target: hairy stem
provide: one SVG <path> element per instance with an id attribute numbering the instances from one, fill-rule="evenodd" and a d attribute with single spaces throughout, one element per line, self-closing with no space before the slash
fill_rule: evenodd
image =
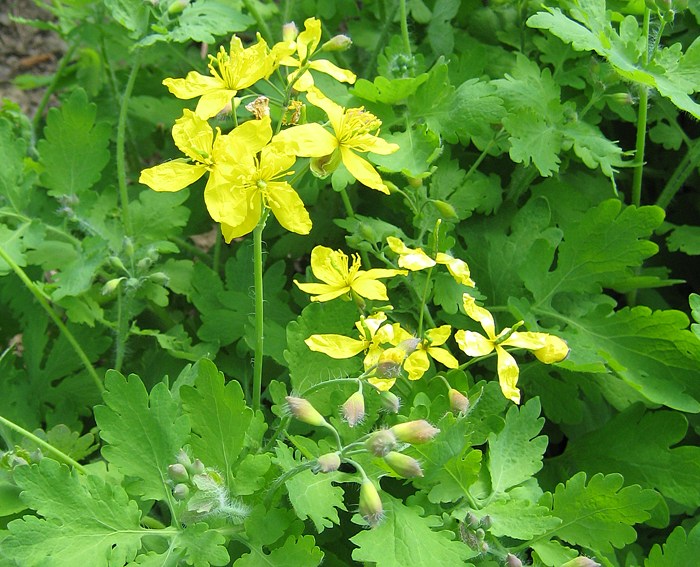
<path id="1" fill-rule="evenodd" d="M 686 154 L 671 175 L 655 204 L 660 207 L 666 209 L 676 194 L 687 180 L 693 173 L 700 162 L 700 140 L 692 141 Z"/>
<path id="2" fill-rule="evenodd" d="M 646 135 L 647 127 L 648 93 L 648 87 L 643 84 L 638 85 L 639 103 L 636 130 L 635 159 L 636 164 L 634 168 L 630 200 L 632 205 L 640 206 L 641 202 L 642 183 L 643 179 Z M 644 12 L 643 31 L 643 35 L 648 43 L 649 35 L 650 11 L 647 7 Z M 648 49 L 645 50 L 643 57 L 643 63 L 646 67 L 648 63 Z"/>
<path id="3" fill-rule="evenodd" d="M 262 236 L 268 213 L 267 209 L 264 209 L 259 221 L 253 232 L 254 244 L 254 279 L 255 301 L 255 334 L 256 332 L 254 363 L 252 402 L 252 409 L 257 412 L 260 408 L 262 384 L 264 333 L 263 257 L 262 244 Z"/>

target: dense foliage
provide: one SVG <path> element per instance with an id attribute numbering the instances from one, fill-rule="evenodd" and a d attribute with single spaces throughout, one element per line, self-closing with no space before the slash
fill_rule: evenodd
<path id="1" fill-rule="evenodd" d="M 578 0 L 563 2 L 423 0 L 284 0 L 62 0 L 45 5 L 47 20 L 16 22 L 54 31 L 66 41 L 67 51 L 50 80 L 23 76 L 22 85 L 44 85 L 46 95 L 34 117 L 4 99 L 0 117 L 0 565 L 107 566 L 219 565 L 284 567 L 365 565 L 392 566 L 670 566 L 694 564 L 700 544 L 700 299 L 698 295 L 700 131 L 700 1 Z"/>

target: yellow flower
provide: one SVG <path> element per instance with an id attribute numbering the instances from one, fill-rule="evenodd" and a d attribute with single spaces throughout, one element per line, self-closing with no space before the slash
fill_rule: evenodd
<path id="1" fill-rule="evenodd" d="M 451 334 L 451 325 L 444 325 L 426 331 L 424 340 L 417 338 L 401 328 L 395 334 L 395 344 L 402 345 L 409 354 L 403 364 L 403 368 L 407 372 L 409 380 L 419 380 L 430 367 L 430 357 L 440 362 L 448 368 L 457 368 L 459 364 L 456 358 L 445 348 L 440 348 L 449 338 Z"/>
<path id="2" fill-rule="evenodd" d="M 450 273 L 457 282 L 470 287 L 476 287 L 470 276 L 470 271 L 468 265 L 462 260 L 453 257 L 445 253 L 437 253 L 434 259 L 429 256 L 420 248 L 413 249 L 406 246 L 399 238 L 393 237 L 388 237 L 387 242 L 391 250 L 395 253 L 399 255 L 398 263 L 400 267 L 408 269 L 412 271 L 416 271 L 432 267 L 438 264 L 446 265 Z"/>
<path id="3" fill-rule="evenodd" d="M 305 22 L 305 30 L 298 35 L 293 43 L 296 58 L 292 55 L 284 57 L 280 60 L 280 64 L 298 68 L 298 70 L 291 73 L 288 78 L 289 83 L 298 91 L 306 91 L 314 85 L 314 80 L 309 69 L 327 74 L 339 81 L 353 84 L 356 79 L 355 74 L 348 70 L 342 69 L 325 59 L 310 60 L 311 56 L 316 52 L 321 38 L 321 21 L 315 18 L 308 18 Z"/>
<path id="4" fill-rule="evenodd" d="M 259 80 L 268 77 L 274 70 L 281 55 L 280 50 L 284 50 L 286 44 L 280 44 L 276 51 L 271 52 L 264 40 L 258 34 L 258 42 L 248 48 L 243 48 L 243 44 L 237 36 L 233 36 L 230 43 L 230 51 L 226 52 L 222 46 L 216 56 L 210 56 L 209 68 L 211 76 L 206 76 L 194 71 L 187 74 L 186 78 L 166 78 L 163 83 L 173 95 L 181 99 L 200 97 L 196 109 L 196 114 L 204 120 L 214 116 L 226 107 L 239 90 L 251 86 Z"/>
<path id="5" fill-rule="evenodd" d="M 397 144 L 387 142 L 373 133 L 379 129 L 381 122 L 377 117 L 362 108 L 345 109 L 324 96 L 319 90 L 312 86 L 307 93 L 307 100 L 325 111 L 334 130 L 333 135 L 320 124 L 312 123 L 294 127 L 280 133 L 281 138 L 296 142 L 298 146 L 297 155 L 305 157 L 321 158 L 312 162 L 312 169 L 315 174 L 324 177 L 328 175 L 342 162 L 350 173 L 359 181 L 370 188 L 389 194 L 389 190 L 374 167 L 356 152 L 371 152 L 384 155 L 393 153 L 400 148 Z"/>
<path id="6" fill-rule="evenodd" d="M 295 280 L 295 284 L 303 291 L 314 295 L 310 300 L 315 301 L 328 301 L 347 294 L 354 293 L 362 297 L 373 300 L 388 300 L 384 283 L 378 281 L 379 278 L 385 278 L 406 274 L 406 270 L 384 269 L 372 269 L 365 271 L 359 269 L 361 265 L 359 255 L 355 253 L 352 257 L 353 263 L 350 267 L 348 256 L 340 250 L 336 251 L 324 246 L 317 246 L 312 250 L 311 259 L 311 268 L 315 277 L 326 283 L 300 283 Z"/>
<path id="7" fill-rule="evenodd" d="M 184 110 L 183 116 L 176 121 L 172 133 L 175 144 L 190 160 L 177 159 L 143 170 L 138 181 L 157 191 L 175 192 L 183 189 L 196 181 L 208 172 L 209 178 L 204 193 L 205 200 L 211 213 L 210 199 L 212 187 L 225 182 L 226 178 L 231 175 L 231 166 L 236 160 L 236 152 L 239 148 L 236 142 L 237 134 L 222 135 L 218 127 L 215 135 L 210 125 L 190 110 Z"/>
<path id="8" fill-rule="evenodd" d="M 226 242 L 249 233 L 255 228 L 263 212 L 263 207 L 269 208 L 284 228 L 295 233 L 309 234 L 312 223 L 301 199 L 289 183 L 282 178 L 294 174 L 288 169 L 295 163 L 295 156 L 290 154 L 290 146 L 272 138 L 272 130 L 269 118 L 247 122 L 236 128 L 229 134 L 231 151 L 235 154 L 225 178 L 220 178 L 220 183 L 211 186 L 208 193 L 207 205 L 214 220 L 222 223 L 222 231 Z"/>
<path id="9" fill-rule="evenodd" d="M 471 296 L 464 294 L 463 301 L 466 314 L 475 321 L 479 322 L 486 333 L 486 337 L 476 332 L 460 330 L 455 334 L 455 338 L 461 350 L 470 356 L 484 356 L 495 350 L 497 355 L 497 369 L 500 386 L 505 397 L 516 403 L 520 403 L 520 392 L 516 386 L 519 375 L 519 370 L 515 358 L 502 347 L 509 346 L 524 348 L 533 352 L 539 360 L 548 364 L 561 361 L 567 356 L 569 349 L 565 342 L 557 337 L 541 332 L 515 332 L 510 328 L 505 328 L 496 336 L 494 319 L 489 311 L 477 305 Z"/>

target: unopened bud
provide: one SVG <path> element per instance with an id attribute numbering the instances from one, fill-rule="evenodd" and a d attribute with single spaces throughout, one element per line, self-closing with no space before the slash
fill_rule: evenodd
<path id="1" fill-rule="evenodd" d="M 137 262 L 136 267 L 140 272 L 142 272 L 147 270 L 151 267 L 153 263 L 153 259 L 152 259 L 148 257 L 143 258 Z"/>
<path id="2" fill-rule="evenodd" d="M 197 458 L 191 465 L 187 466 L 188 471 L 193 475 L 202 475 L 205 471 L 205 467 L 201 460 Z"/>
<path id="3" fill-rule="evenodd" d="M 475 528 L 479 526 L 480 525 L 480 521 L 478 517 L 473 514 L 472 512 L 468 512 L 465 518 L 465 521 L 470 527 Z"/>
<path id="4" fill-rule="evenodd" d="M 364 520 L 373 528 L 379 524 L 383 517 L 383 508 L 380 496 L 372 481 L 366 478 L 362 482 L 360 490 L 359 503 L 359 511 Z"/>
<path id="5" fill-rule="evenodd" d="M 101 290 L 101 295 L 109 295 L 115 291 L 118 287 L 122 281 L 126 279 L 125 277 L 118 277 L 120 278 L 115 278 L 108 281 L 104 284 Z"/>
<path id="6" fill-rule="evenodd" d="M 364 398 L 361 392 L 357 391 L 347 399 L 347 400 L 342 406 L 342 411 L 343 417 L 351 428 L 364 419 L 365 415 L 365 407 Z"/>
<path id="7" fill-rule="evenodd" d="M 388 379 L 396 378 L 400 375 L 402 366 L 407 354 L 403 348 L 399 347 L 391 347 L 382 352 L 378 360 L 376 373 L 377 377 Z"/>
<path id="8" fill-rule="evenodd" d="M 370 452 L 376 456 L 383 457 L 393 450 L 396 444 L 396 436 L 389 429 L 380 429 L 372 434 L 365 443 L 365 445 Z"/>
<path id="9" fill-rule="evenodd" d="M 318 457 L 316 465 L 313 470 L 316 472 L 320 472 L 327 473 L 337 471 L 341 463 L 340 455 L 336 452 L 332 453 L 327 453 Z"/>
<path id="10" fill-rule="evenodd" d="M 333 37 L 322 45 L 321 50 L 330 52 L 337 51 L 345 51 L 351 47 L 352 43 L 351 37 L 342 34 L 340 34 Z"/>
<path id="11" fill-rule="evenodd" d="M 127 271 L 121 259 L 117 256 L 110 256 L 108 260 L 110 265 L 114 268 L 122 271 L 126 273 L 127 273 Z"/>
<path id="12" fill-rule="evenodd" d="M 319 426 L 324 426 L 328 425 L 324 417 L 305 399 L 288 395 L 286 398 L 287 404 L 292 415 L 298 420 L 310 425 Z"/>
<path id="13" fill-rule="evenodd" d="M 290 22 L 283 25 L 282 29 L 282 33 L 283 41 L 288 42 L 295 41 L 299 33 L 299 30 L 294 22 Z"/>
<path id="14" fill-rule="evenodd" d="M 186 499 L 189 494 L 190 490 L 187 485 L 182 483 L 178 483 L 173 489 L 173 495 L 176 500 L 180 501 Z"/>
<path id="15" fill-rule="evenodd" d="M 416 337 L 412 337 L 401 342 L 398 346 L 405 351 L 406 355 L 409 355 L 415 351 L 421 343 L 421 339 Z"/>
<path id="16" fill-rule="evenodd" d="M 533 350 L 534 355 L 542 362 L 546 364 L 550 364 L 562 361 L 567 357 L 570 349 L 565 341 L 554 335 L 547 335 L 545 339 L 545 345 L 541 348 Z"/>
<path id="17" fill-rule="evenodd" d="M 425 443 L 433 439 L 440 431 L 425 420 L 417 420 L 399 424 L 391 427 L 389 431 L 393 433 L 397 439 L 403 442 L 413 444 L 420 444 Z"/>
<path id="18" fill-rule="evenodd" d="M 185 482 L 189 480 L 189 475 L 187 470 L 185 466 L 179 463 L 169 465 L 168 470 L 168 475 L 173 481 L 178 482 Z"/>
<path id="19" fill-rule="evenodd" d="M 601 567 L 601 564 L 595 561 L 590 558 L 583 556 L 578 557 L 561 565 L 561 567 Z"/>
<path id="20" fill-rule="evenodd" d="M 489 529 L 492 525 L 492 520 L 490 516 L 491 515 L 486 515 L 481 519 L 480 524 L 484 529 Z"/>
<path id="21" fill-rule="evenodd" d="M 380 392 L 380 398 L 382 406 L 382 409 L 389 413 L 397 414 L 399 410 L 401 403 L 399 397 L 389 391 Z"/>
<path id="22" fill-rule="evenodd" d="M 176 457 L 176 461 L 182 465 L 188 468 L 191 464 L 191 459 L 183 449 L 180 449 Z"/>
<path id="23" fill-rule="evenodd" d="M 450 203 L 440 200 L 432 200 L 432 203 L 443 218 L 447 220 L 454 220 L 459 219 L 459 215 L 457 213 L 455 209 Z"/>
<path id="24" fill-rule="evenodd" d="M 470 403 L 468 398 L 456 389 L 451 388 L 448 392 L 448 398 L 450 403 L 450 407 L 452 411 L 457 413 L 466 414 L 470 407 Z"/>
<path id="25" fill-rule="evenodd" d="M 189 0 L 175 0 L 168 8 L 167 13 L 170 15 L 175 15 L 181 13 L 189 4 Z"/>
<path id="26" fill-rule="evenodd" d="M 506 566 L 509 567 L 522 567 L 523 565 L 522 561 L 516 556 L 510 553 L 506 556 Z"/>
<path id="27" fill-rule="evenodd" d="M 394 451 L 390 451 L 384 458 L 385 461 L 390 468 L 400 476 L 404 478 L 422 477 L 424 475 L 420 465 L 417 460 L 407 455 Z"/>
<path id="28" fill-rule="evenodd" d="M 169 276 L 162 272 L 154 272 L 148 276 L 148 280 L 155 284 L 164 286 L 168 284 L 170 280 Z"/>

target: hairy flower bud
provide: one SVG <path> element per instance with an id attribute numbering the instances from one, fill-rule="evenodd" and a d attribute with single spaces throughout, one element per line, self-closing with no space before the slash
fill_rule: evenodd
<path id="1" fill-rule="evenodd" d="M 450 403 L 450 407 L 453 412 L 457 412 L 459 413 L 466 414 L 470 407 L 470 403 L 468 398 L 456 389 L 451 388 L 448 392 L 448 398 Z"/>
<path id="2" fill-rule="evenodd" d="M 328 425 L 324 417 L 305 399 L 288 395 L 285 399 L 286 399 L 289 410 L 294 417 L 299 420 L 310 425 L 319 426 L 324 426 Z"/>
<path id="3" fill-rule="evenodd" d="M 108 295 L 115 291 L 123 280 L 127 279 L 124 277 L 118 277 L 120 278 L 115 278 L 108 281 L 104 284 L 101 291 L 102 295 Z"/>
<path id="4" fill-rule="evenodd" d="M 601 567 L 601 564 L 587 557 L 583 556 L 578 557 L 561 565 L 561 567 Z"/>
<path id="5" fill-rule="evenodd" d="M 282 33 L 283 41 L 288 42 L 294 41 L 297 37 L 299 33 L 299 30 L 294 22 L 290 22 L 283 25 L 282 29 Z"/>
<path id="6" fill-rule="evenodd" d="M 352 43 L 351 37 L 342 34 L 340 34 L 333 37 L 322 45 L 321 51 L 333 52 L 334 51 L 345 51 L 351 47 Z"/>
<path id="7" fill-rule="evenodd" d="M 454 207 L 450 203 L 440 200 L 431 200 L 432 203 L 436 208 L 442 217 L 447 220 L 455 220 L 460 218 Z"/>
<path id="8" fill-rule="evenodd" d="M 331 453 L 327 453 L 318 457 L 316 464 L 313 468 L 313 472 L 320 472 L 327 473 L 337 471 L 341 463 L 340 455 L 336 452 Z"/>
<path id="9" fill-rule="evenodd" d="M 359 513 L 368 524 L 373 528 L 379 524 L 383 517 L 383 508 L 380 496 L 376 488 L 371 480 L 365 478 L 362 482 L 360 490 L 359 503 Z"/>
<path id="10" fill-rule="evenodd" d="M 506 566 L 509 567 L 522 567 L 523 565 L 522 561 L 516 556 L 510 553 L 506 556 Z"/>
<path id="11" fill-rule="evenodd" d="M 413 444 L 420 444 L 425 443 L 433 439 L 440 431 L 425 420 L 416 420 L 395 425 L 388 430 L 394 434 L 397 439 L 403 442 Z"/>
<path id="12" fill-rule="evenodd" d="M 380 400 L 382 405 L 382 409 L 387 412 L 394 414 L 398 413 L 401 404 L 400 399 L 396 395 L 389 391 L 381 391 L 380 394 Z"/>
<path id="13" fill-rule="evenodd" d="M 385 461 L 390 468 L 400 476 L 404 478 L 422 477 L 424 475 L 420 465 L 417 460 L 407 455 L 394 451 L 392 451 L 383 457 Z"/>
<path id="14" fill-rule="evenodd" d="M 205 471 L 205 467 L 201 460 L 197 458 L 191 465 L 185 466 L 192 475 L 202 475 Z"/>
<path id="15" fill-rule="evenodd" d="M 380 429 L 372 434 L 365 443 L 365 445 L 370 452 L 376 456 L 383 457 L 393 450 L 396 444 L 396 436 L 389 429 Z"/>
<path id="16" fill-rule="evenodd" d="M 343 417 L 350 427 L 353 427 L 364 419 L 365 415 L 365 405 L 364 398 L 361 392 L 357 391 L 348 398 L 346 402 L 342 406 L 342 411 Z"/>
<path id="17" fill-rule="evenodd" d="M 188 486 L 183 483 L 178 483 L 173 489 L 172 493 L 174 498 L 179 501 L 183 500 L 189 496 L 190 490 Z"/>
<path id="18" fill-rule="evenodd" d="M 185 466 L 179 463 L 169 465 L 168 470 L 168 475 L 173 481 L 178 482 L 185 482 L 189 481 L 189 475 Z"/>

